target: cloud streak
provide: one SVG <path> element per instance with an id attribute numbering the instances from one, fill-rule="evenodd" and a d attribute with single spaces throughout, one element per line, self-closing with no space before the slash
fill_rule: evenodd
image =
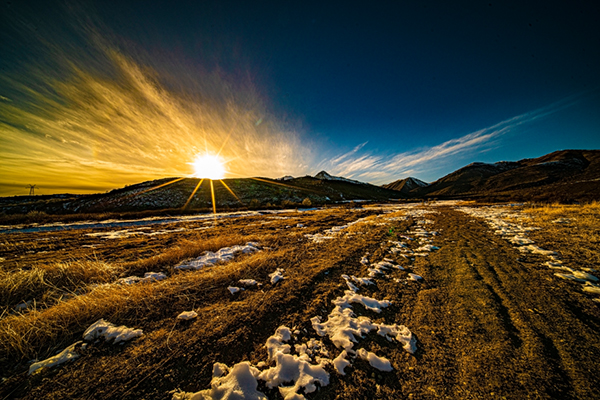
<path id="1" fill-rule="evenodd" d="M 427 147 L 388 156 L 376 155 L 366 152 L 360 153 L 366 143 L 361 144 L 349 152 L 340 155 L 321 163 L 322 167 L 328 170 L 332 174 L 379 184 L 386 183 L 412 175 L 427 173 L 434 170 L 443 169 L 445 165 L 458 158 L 466 158 L 500 146 L 503 138 L 514 132 L 520 127 L 562 110 L 573 105 L 578 102 L 578 96 L 572 96 L 548 106 L 510 118 L 493 125 L 431 147 Z"/>
<path id="2" fill-rule="evenodd" d="M 109 34 L 89 19 L 80 19 L 70 28 L 72 34 L 57 37 L 37 33 L 35 40 L 26 41 L 30 47 L 15 50 L 15 68 L 0 76 L 0 194 L 12 194 L 15 185 L 38 184 L 41 188 L 80 187 L 86 191 L 101 191 L 132 183 L 169 176 L 190 176 L 194 171 L 190 164 L 198 153 L 219 153 L 227 162 L 228 177 L 266 176 L 274 177 L 297 173 L 311 163 L 311 151 L 306 141 L 289 123 L 278 118 L 271 111 L 268 103 L 249 78 L 231 78 L 221 70 L 208 71 L 167 57 L 156 62 L 139 49 L 128 51 L 126 45 L 108 40 Z M 20 24 L 23 31 L 19 35 L 27 35 L 27 28 Z"/>

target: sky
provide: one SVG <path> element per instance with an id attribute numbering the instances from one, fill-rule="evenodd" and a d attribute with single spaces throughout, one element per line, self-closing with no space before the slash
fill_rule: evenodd
<path id="1" fill-rule="evenodd" d="M 0 9 L 0 195 L 28 194 L 30 184 L 36 184 L 38 194 L 100 192 L 151 179 L 192 175 L 197 154 L 218 154 L 225 163 L 228 178 L 257 176 L 270 177 L 313 175 L 321 171 L 379 185 L 410 176 L 431 182 L 471 162 L 513 161 L 537 157 L 560 149 L 600 149 L 600 35 L 597 25 L 600 3 L 587 1 L 554 2 L 516 1 L 321 2 L 137 1 L 21 1 L 3 2 Z"/>

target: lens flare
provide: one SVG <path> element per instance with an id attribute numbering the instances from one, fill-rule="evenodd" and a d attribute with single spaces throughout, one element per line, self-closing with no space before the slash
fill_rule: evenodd
<path id="1" fill-rule="evenodd" d="M 194 177 L 205 179 L 209 179 L 214 180 L 223 179 L 226 172 L 225 168 L 224 163 L 219 156 L 207 154 L 198 154 L 192 164 L 194 171 Z"/>

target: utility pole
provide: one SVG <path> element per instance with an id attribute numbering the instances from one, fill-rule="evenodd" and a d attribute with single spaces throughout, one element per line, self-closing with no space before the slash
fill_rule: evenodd
<path id="1" fill-rule="evenodd" d="M 29 193 L 30 196 L 33 196 L 34 194 L 35 187 L 38 186 L 34 184 L 34 185 L 29 184 L 29 186 L 28 186 L 30 190 Z"/>

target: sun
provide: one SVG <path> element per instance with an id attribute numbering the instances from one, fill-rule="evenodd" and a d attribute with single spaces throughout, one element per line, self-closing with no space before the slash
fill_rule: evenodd
<path id="1" fill-rule="evenodd" d="M 191 163 L 194 169 L 194 177 L 205 179 L 209 179 L 214 180 L 223 179 L 226 172 L 225 166 L 223 161 L 220 157 L 216 155 L 206 154 L 198 154 L 195 159 L 193 163 Z"/>

